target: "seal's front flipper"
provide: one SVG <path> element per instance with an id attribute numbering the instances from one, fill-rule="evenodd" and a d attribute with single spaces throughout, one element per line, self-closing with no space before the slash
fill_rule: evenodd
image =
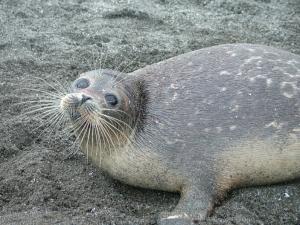
<path id="1" fill-rule="evenodd" d="M 175 209 L 171 212 L 161 213 L 157 223 L 160 225 L 187 225 L 200 224 L 200 222 L 205 220 L 211 213 L 213 209 L 214 201 L 213 197 L 212 190 L 206 189 L 208 190 L 201 190 L 195 187 L 187 187 L 183 189 L 181 194 L 181 198 L 178 204 Z"/>

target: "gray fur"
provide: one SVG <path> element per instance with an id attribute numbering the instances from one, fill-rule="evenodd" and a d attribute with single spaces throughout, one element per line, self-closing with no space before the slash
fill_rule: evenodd
<path id="1" fill-rule="evenodd" d="M 182 195 L 180 202 L 173 212 L 161 214 L 159 224 L 192 224 L 206 218 L 212 210 L 216 200 L 222 198 L 225 192 L 236 187 L 257 184 L 278 182 L 300 177 L 300 152 L 299 145 L 300 119 L 299 115 L 300 73 L 300 56 L 288 52 L 265 46 L 246 44 L 228 44 L 198 50 L 178 56 L 133 72 L 127 81 L 133 85 L 143 82 L 147 96 L 143 110 L 143 122 L 133 137 L 134 145 L 127 146 L 113 154 L 104 157 L 101 167 L 117 179 L 136 186 L 171 191 L 179 191 Z M 283 171 L 277 177 L 277 171 Z M 142 93 L 136 92 L 135 97 Z"/>

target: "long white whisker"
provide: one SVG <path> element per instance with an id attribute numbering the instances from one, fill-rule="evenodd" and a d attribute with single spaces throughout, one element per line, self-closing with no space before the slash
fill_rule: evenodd
<path id="1" fill-rule="evenodd" d="M 21 88 L 21 89 L 30 91 L 34 91 L 38 93 L 42 93 L 47 95 L 48 96 L 52 96 L 53 98 L 60 99 L 64 96 L 62 95 L 56 94 L 53 92 L 43 90 L 39 89 L 31 88 L 23 88 L 25 87 Z"/>
<path id="2" fill-rule="evenodd" d="M 27 115 L 31 115 L 38 112 L 45 112 L 46 110 L 50 111 L 48 110 L 53 110 L 53 112 L 57 111 L 57 108 L 55 107 L 42 107 L 44 108 L 40 108 L 34 109 L 30 111 L 26 111 L 22 113 L 22 116 Z"/>
<path id="3" fill-rule="evenodd" d="M 57 114 L 55 118 L 51 120 L 51 124 L 50 122 L 48 123 L 50 127 L 53 127 L 51 128 L 50 129 L 48 132 L 50 136 L 54 130 L 60 125 L 63 119 L 63 114 Z M 44 130 L 38 137 L 38 138 L 44 134 L 46 130 Z"/>
<path id="4" fill-rule="evenodd" d="M 123 121 L 111 116 L 105 114 L 101 114 L 102 116 L 108 118 L 108 119 L 122 124 L 129 128 L 131 131 L 132 129 L 130 126 L 130 125 Z"/>
<path id="5" fill-rule="evenodd" d="M 56 92 L 61 94 L 64 95 L 66 94 L 66 89 L 64 88 L 62 88 L 61 84 L 54 78 L 51 79 L 55 79 L 56 82 L 55 83 L 56 85 L 59 84 L 58 86 L 59 86 L 60 89 L 58 89 L 58 87 L 54 86 L 54 82 L 52 86 L 51 82 L 45 80 L 45 79 L 38 77 L 33 77 L 33 80 L 39 80 L 43 82 L 43 84 L 35 84 L 36 86 L 45 87 L 49 87 L 56 91 Z"/>

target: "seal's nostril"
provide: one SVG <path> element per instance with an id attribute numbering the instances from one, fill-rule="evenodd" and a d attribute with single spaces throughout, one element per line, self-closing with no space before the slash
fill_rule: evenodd
<path id="1" fill-rule="evenodd" d="M 87 101 L 92 99 L 90 96 L 82 95 L 81 104 L 83 104 Z"/>

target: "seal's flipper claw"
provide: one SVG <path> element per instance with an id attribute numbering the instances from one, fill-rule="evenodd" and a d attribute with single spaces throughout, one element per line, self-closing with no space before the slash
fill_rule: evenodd
<path id="1" fill-rule="evenodd" d="M 158 218 L 158 225 L 201 225 L 201 221 L 202 223 L 204 220 L 191 217 L 185 213 L 181 213 L 176 214 L 170 213 L 163 213 L 160 216 L 159 220 Z"/>
<path id="2" fill-rule="evenodd" d="M 190 219 L 173 219 L 163 218 L 159 220 L 158 225 L 190 225 L 192 224 Z"/>

